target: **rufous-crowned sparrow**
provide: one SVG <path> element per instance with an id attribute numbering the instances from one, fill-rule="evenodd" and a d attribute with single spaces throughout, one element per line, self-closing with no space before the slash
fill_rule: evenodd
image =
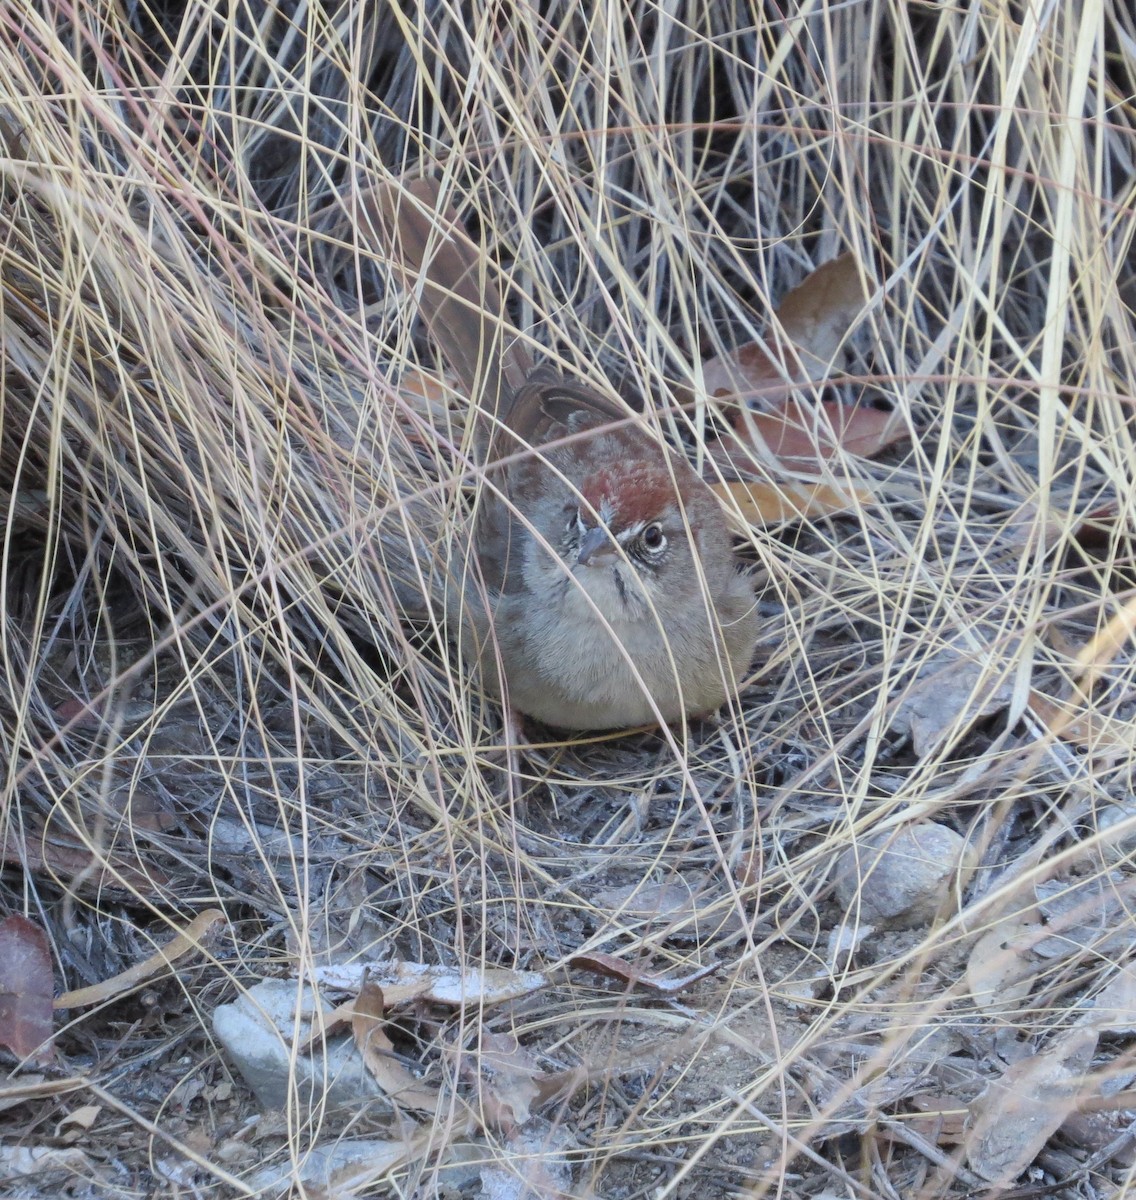
<path id="1" fill-rule="evenodd" d="M 451 211 L 442 211 L 437 182 L 422 178 L 409 184 L 376 186 L 361 197 L 362 230 L 389 256 L 408 291 L 415 293 L 428 330 L 474 403 L 476 453 L 486 473 L 474 516 L 475 572 L 454 552 L 448 570 L 465 585 L 450 589 L 459 599 L 463 654 L 479 666 L 483 682 L 512 709 L 557 728 L 584 730 L 623 728 L 711 713 L 725 703 L 750 661 L 758 632 L 754 585 L 737 563 L 721 504 L 688 462 L 655 439 L 628 409 L 547 366 L 535 366 L 520 334 L 509 325 L 488 256 L 479 251 Z"/>

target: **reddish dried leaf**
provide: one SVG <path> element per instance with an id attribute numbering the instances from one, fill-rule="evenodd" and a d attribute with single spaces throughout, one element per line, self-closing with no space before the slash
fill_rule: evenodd
<path id="1" fill-rule="evenodd" d="M 851 326 L 863 310 L 866 298 L 857 259 L 850 251 L 816 269 L 801 284 L 786 295 L 776 311 L 777 322 L 770 334 L 774 345 L 783 338 L 786 348 L 783 367 L 757 343 L 749 343 L 728 355 L 712 357 L 703 364 L 704 385 L 710 396 L 777 399 L 785 397 L 793 383 L 824 380 L 832 359 Z"/>
<path id="2" fill-rule="evenodd" d="M 573 1097 L 576 1093 L 597 1079 L 608 1078 L 609 1068 L 605 1065 L 596 1067 L 578 1066 L 538 1075 L 535 1080 L 537 1088 L 537 1105 L 542 1106 L 553 1101 L 562 1103 Z"/>
<path id="3" fill-rule="evenodd" d="M 52 1055 L 53 1016 L 52 1012 L 53 980 L 51 949 L 46 935 L 40 927 L 21 915 L 14 915 L 0 923 L 0 1041 L 22 1060 L 34 1056 L 39 1062 Z"/>
<path id="4" fill-rule="evenodd" d="M 800 371 L 794 371 L 792 362 L 786 362 L 784 371 L 758 343 L 748 343 L 727 356 L 716 356 L 703 363 L 703 385 L 707 393 L 715 398 L 746 400 L 760 398 L 772 401 L 783 398 L 791 392 L 794 381 L 799 382 Z"/>
<path id="5" fill-rule="evenodd" d="M 607 978 L 611 978 L 629 984 L 638 983 L 639 973 L 623 960 L 610 954 L 598 953 L 577 954 L 569 959 L 568 964 L 571 967 L 587 970 Z"/>
<path id="6" fill-rule="evenodd" d="M 55 718 L 61 724 L 65 724 L 72 728 L 99 727 L 102 722 L 107 700 L 105 695 L 88 703 L 75 695 L 57 705 L 54 711 Z"/>
<path id="7" fill-rule="evenodd" d="M 932 1093 L 919 1093 L 908 1098 L 909 1107 L 922 1114 L 919 1118 L 904 1120 L 905 1127 L 914 1130 L 937 1146 L 958 1145 L 965 1141 L 968 1113 L 967 1107 L 955 1096 Z M 887 1130 L 880 1131 L 887 1137 Z"/>
<path id="8" fill-rule="evenodd" d="M 629 985 L 642 987 L 662 995 L 674 995 L 690 987 L 718 970 L 720 964 L 715 963 L 699 969 L 687 976 L 675 978 L 665 978 L 649 972 L 641 972 L 615 956 L 602 953 L 589 953 L 572 956 L 568 961 L 568 966 L 591 971 L 604 977 L 616 979 Z"/>
<path id="9" fill-rule="evenodd" d="M 866 296 L 858 261 L 852 252 L 847 252 L 819 266 L 795 288 L 785 295 L 776 311 L 783 333 L 808 362 L 810 355 L 821 368 L 831 361 L 851 326 L 864 309 Z"/>
<path id="10" fill-rule="evenodd" d="M 1111 499 L 1081 514 L 1072 533 L 1073 538 L 1084 548 L 1096 548 L 1107 546 L 1115 535 L 1120 523 L 1121 508 L 1117 500 Z"/>
<path id="11" fill-rule="evenodd" d="M 9 830 L 0 843 L 0 862 L 21 867 L 35 874 L 43 873 L 68 888 L 75 880 L 81 892 L 104 892 L 131 897 L 160 898 L 164 890 L 171 886 L 170 877 L 136 856 L 111 850 L 105 862 L 94 863 L 90 850 L 77 843 L 66 841 L 54 832 L 46 837 L 43 831 L 29 828 L 24 839 L 15 830 Z"/>
<path id="12" fill-rule="evenodd" d="M 870 457 L 907 436 L 907 428 L 891 413 L 865 407 L 849 407 L 830 400 L 814 404 L 804 404 L 796 398 L 787 398 L 769 412 L 739 412 L 734 421 L 735 437 L 742 448 L 752 447 L 760 454 L 769 454 L 794 469 L 828 461 L 840 447 L 847 454 Z"/>

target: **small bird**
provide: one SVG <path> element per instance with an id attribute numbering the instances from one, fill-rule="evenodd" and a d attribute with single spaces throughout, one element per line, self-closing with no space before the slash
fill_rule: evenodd
<path id="1" fill-rule="evenodd" d="M 489 260 L 470 239 L 455 214 L 443 210 L 436 180 L 376 186 L 362 195 L 362 216 L 409 291 L 416 295 L 426 326 L 472 401 L 476 452 L 485 474 L 473 521 L 474 571 L 460 552 L 452 555 L 451 574 L 464 579 L 448 616 L 460 620 L 462 654 L 478 667 L 484 686 L 513 710 L 556 728 L 575 730 L 620 729 L 710 714 L 734 694 L 754 652 L 758 620 L 753 584 L 737 560 L 721 504 L 687 461 L 660 444 L 620 403 L 533 361 L 519 333 L 509 325 Z"/>

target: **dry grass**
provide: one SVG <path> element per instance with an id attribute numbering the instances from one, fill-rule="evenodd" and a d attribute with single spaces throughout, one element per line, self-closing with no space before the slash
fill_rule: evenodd
<path id="1" fill-rule="evenodd" d="M 226 1195 L 267 1190 L 255 1171 L 376 1130 L 407 1139 L 407 1163 L 309 1195 L 523 1194 L 588 1196 L 963 1196 L 976 1189 L 982 1088 L 1090 1021 L 1093 998 L 1132 957 L 1134 639 L 1134 501 L 1136 30 L 1126 4 L 955 7 L 874 0 L 781 12 L 738 4 L 502 7 L 311 5 L 216 9 L 44 4 L 0 14 L 0 509 L 6 513 L 2 564 L 3 912 L 26 912 L 51 932 L 60 989 L 109 978 L 210 906 L 224 909 L 232 931 L 205 958 L 59 1025 L 58 1089 L 12 1073 L 23 1102 L 0 1113 L 9 1145 L 70 1146 L 60 1116 L 97 1103 L 75 1193 Z M 399 385 L 432 356 L 365 248 L 328 240 L 337 196 L 405 168 L 445 175 L 524 294 L 514 316 L 569 369 L 654 400 L 700 383 L 700 361 L 760 335 L 770 306 L 814 266 L 851 247 L 881 281 L 830 394 L 897 409 L 913 437 L 875 463 L 843 456 L 829 470 L 873 487 L 880 502 L 853 514 L 752 533 L 750 552 L 768 578 L 759 665 L 738 713 L 690 730 L 535 746 L 516 780 L 504 773 L 499 721 L 430 624 L 403 620 L 418 551 L 460 521 L 461 409 Z M 514 1005 L 403 1011 L 396 1047 L 445 1097 L 433 1123 L 263 1114 L 216 1049 L 210 1013 L 256 980 L 357 958 L 548 970 L 550 987 Z M 1011 1195 L 1118 1196 L 1132 1189 L 1132 1028 L 1108 1027 L 1074 1074 L 1093 1102 L 1048 1138 Z M 972 840 L 978 869 L 935 919 L 863 934 L 860 906 L 833 899 L 838 856 L 917 818 L 938 821 Z M 499 1033 L 513 1033 L 543 1073 L 580 1069 L 587 1082 L 544 1104 L 520 1130 L 494 1116 L 486 1078 L 461 1063 Z M 982 998 L 981 936 L 1014 915 L 1029 979 Z M 608 954 L 662 978 L 719 970 L 671 998 L 566 965 L 579 954 Z M 1045 956 L 1029 960 L 1030 919 L 1054 885 L 1080 896 L 1099 901 L 1062 926 Z M 678 434 L 697 456 L 717 417 L 702 403 Z M 62 1194 L 46 1167 L 19 1194 Z"/>

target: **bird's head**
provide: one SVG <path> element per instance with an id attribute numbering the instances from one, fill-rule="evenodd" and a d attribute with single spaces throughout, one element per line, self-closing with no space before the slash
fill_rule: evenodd
<path id="1" fill-rule="evenodd" d="M 648 588 L 658 577 L 660 571 L 681 552 L 689 553 L 688 533 L 683 514 L 681 487 L 664 462 L 628 464 L 625 471 L 609 465 L 594 472 L 583 482 L 576 503 L 568 505 L 569 550 L 577 576 L 590 570 L 615 570 L 618 576 L 629 564 Z"/>

